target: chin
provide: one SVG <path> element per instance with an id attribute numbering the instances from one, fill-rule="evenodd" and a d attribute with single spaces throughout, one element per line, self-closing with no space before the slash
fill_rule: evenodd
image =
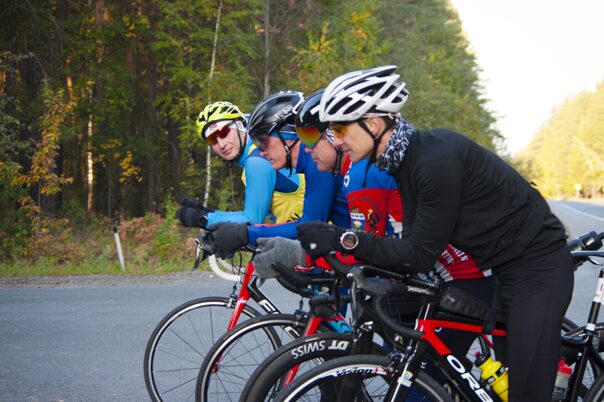
<path id="1" fill-rule="evenodd" d="M 273 162 L 271 160 L 271 164 L 274 170 L 279 170 L 285 167 L 285 163 Z"/>
<path id="2" fill-rule="evenodd" d="M 331 167 L 323 164 L 317 164 L 317 170 L 321 172 L 326 172 L 331 171 Z"/>

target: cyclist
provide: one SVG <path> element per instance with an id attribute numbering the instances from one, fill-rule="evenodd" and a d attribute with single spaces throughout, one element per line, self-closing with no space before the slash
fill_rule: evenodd
<path id="1" fill-rule="evenodd" d="M 322 98 L 319 110 L 321 121 L 328 122 L 336 137 L 335 144 L 342 147 L 353 162 L 365 158 L 393 176 L 397 183 L 403 200 L 404 220 L 402 239 L 380 238 L 368 233 L 350 231 L 321 222 L 311 222 L 298 226 L 298 239 L 312 256 L 323 255 L 334 250 L 345 251 L 366 262 L 400 271 L 429 271 L 448 243 L 471 253 L 481 267 L 491 267 L 498 280 L 494 308 L 496 315 L 507 324 L 506 355 L 497 355 L 508 364 L 510 376 L 509 401 L 550 401 L 559 351 L 559 335 L 563 316 L 572 296 L 573 276 L 571 257 L 566 246 L 564 228 L 539 192 L 502 159 L 464 136 L 446 129 L 416 130 L 412 124 L 397 115 L 410 94 L 395 72 L 397 66 L 385 66 L 372 69 L 352 72 L 337 78 L 329 84 Z"/>
<path id="2" fill-rule="evenodd" d="M 205 227 L 221 221 L 262 223 L 268 220 L 274 223 L 281 223 L 297 219 L 302 211 L 304 188 L 304 177 L 300 175 L 291 175 L 285 171 L 272 169 L 271 164 L 260 155 L 260 151 L 254 146 L 246 131 L 246 121 L 243 114 L 237 106 L 229 102 L 220 101 L 208 105 L 201 111 L 197 120 L 198 136 L 203 139 L 220 158 L 231 163 L 235 162 L 243 168 L 242 180 L 246 186 L 244 210 L 232 212 L 218 211 L 204 207 L 198 202 L 190 198 L 185 199 L 179 212 L 179 216 L 184 226 L 198 226 Z"/>
<path id="3" fill-rule="evenodd" d="M 320 90 L 307 98 L 296 115 L 296 130 L 301 141 L 316 163 L 320 171 L 341 171 L 344 176 L 342 189 L 347 201 L 350 218 L 348 227 L 372 233 L 378 236 L 400 237 L 402 227 L 403 207 L 396 183 L 393 177 L 371 164 L 365 159 L 352 163 L 348 157 L 341 159 L 341 151 L 333 146 L 334 136 L 327 123 L 322 123 L 319 119 L 319 103 L 324 90 Z M 434 271 L 446 282 L 446 286 L 454 286 L 469 292 L 489 305 L 493 295 L 493 279 L 488 271 L 481 270 L 470 255 L 452 246 L 448 245 L 435 264 Z M 276 238 L 262 242 L 261 248 L 262 252 L 256 256 L 255 265 L 258 274 L 265 277 L 277 276 L 279 274 L 271 268 L 271 263 L 278 262 L 288 267 L 299 265 L 304 266 L 312 263 L 298 243 L 284 238 Z M 454 353 L 465 355 L 476 337 L 472 333 L 461 334 L 457 331 L 442 329 L 441 336 L 445 336 Z M 412 322 L 416 319 L 421 301 L 413 304 L 411 300 L 406 300 L 403 320 Z M 430 375 L 443 382 L 447 381 L 438 370 L 429 370 Z M 314 264 L 326 268 L 330 266 L 320 257 Z M 348 263 L 359 262 L 341 255 L 341 259 Z"/>
<path id="4" fill-rule="evenodd" d="M 301 222 L 317 220 L 328 221 L 348 227 L 348 215 L 346 201 L 341 191 L 342 177 L 319 171 L 316 164 L 300 142 L 295 129 L 295 114 L 304 100 L 303 96 L 300 92 L 290 91 L 281 91 L 265 98 L 255 107 L 249 118 L 249 134 L 262 155 L 270 162 L 275 170 L 282 169 L 291 173 L 299 173 L 304 175 L 305 183 L 303 210 L 300 219 L 294 222 L 272 225 L 252 225 L 223 222 L 208 227 L 213 233 L 217 257 L 229 257 L 239 248 L 249 243 L 255 244 L 258 238 L 280 236 L 294 239 L 296 235 L 296 225 Z"/>

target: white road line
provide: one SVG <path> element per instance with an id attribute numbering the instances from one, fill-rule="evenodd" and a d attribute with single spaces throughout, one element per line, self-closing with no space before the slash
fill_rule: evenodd
<path id="1" fill-rule="evenodd" d="M 575 212 L 576 213 L 587 216 L 587 217 L 598 220 L 604 222 L 604 218 L 599 217 L 591 214 L 580 211 L 565 204 L 561 202 L 558 204 L 560 205 Z"/>

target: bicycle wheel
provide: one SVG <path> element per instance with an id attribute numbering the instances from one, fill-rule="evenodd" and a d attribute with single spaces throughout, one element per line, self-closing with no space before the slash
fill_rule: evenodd
<path id="1" fill-rule="evenodd" d="M 582 381 L 582 386 L 579 392 L 580 396 L 585 397 L 596 381 L 604 371 L 604 345 L 602 342 L 604 335 L 604 323 L 597 323 L 595 329 L 600 335 L 599 349 L 589 353 L 588 358 L 588 362 Z M 566 359 L 568 364 L 573 365 L 577 358 L 576 351 L 573 354 L 572 349 L 562 347 L 562 354 Z M 575 327 L 564 334 L 568 336 L 577 336 L 581 337 L 585 332 L 585 326 Z"/>
<path id="2" fill-rule="evenodd" d="M 321 365 L 299 377 L 277 395 L 274 402 L 311 401 L 333 401 L 342 396 L 342 380 L 349 379 L 356 385 L 355 394 L 350 396 L 346 401 L 384 401 L 391 383 L 396 384 L 396 377 L 390 367 L 391 361 L 388 357 L 373 355 L 353 355 L 332 360 Z M 414 401 L 453 402 L 452 398 L 438 383 L 422 371 L 415 379 L 407 400 Z"/>
<path id="3" fill-rule="evenodd" d="M 241 324 L 222 336 L 208 352 L 199 370 L 194 398 L 198 402 L 231 401 L 238 400 L 247 380 L 259 364 L 277 349 L 283 345 L 299 337 L 303 332 L 307 321 L 298 316 L 289 314 L 272 314 L 254 318 Z M 327 327 L 321 326 L 319 331 L 328 331 Z"/>
<path id="4" fill-rule="evenodd" d="M 156 326 L 147 343 L 144 359 L 144 376 L 147 390 L 153 402 L 179 402 L 192 400 L 195 391 L 194 386 L 198 371 L 207 352 L 216 340 L 225 332 L 232 314 L 234 306 L 229 306 L 229 298 L 223 297 L 208 297 L 195 299 L 180 305 L 168 313 Z M 244 306 L 242 317 L 246 319 L 261 315 L 261 313 L 248 305 Z"/>
<path id="5" fill-rule="evenodd" d="M 604 376 L 600 376 L 592 385 L 590 389 L 584 399 L 584 402 L 600 402 L 604 401 Z"/>
<path id="6" fill-rule="evenodd" d="M 280 390 L 287 375 L 292 368 L 297 367 L 297 376 L 301 375 L 325 361 L 350 355 L 352 351 L 353 339 L 351 334 L 337 333 L 324 333 L 300 338 L 278 349 L 260 364 L 252 374 L 246 384 L 240 396 L 240 401 L 271 401 Z M 373 342 L 371 354 L 385 355 L 389 352 Z"/>

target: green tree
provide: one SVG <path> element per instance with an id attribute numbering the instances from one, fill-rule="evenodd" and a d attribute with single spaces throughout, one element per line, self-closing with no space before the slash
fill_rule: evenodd
<path id="1" fill-rule="evenodd" d="M 541 127 L 527 147 L 515 158 L 514 162 L 525 176 L 536 183 L 541 192 L 550 197 L 574 196 L 576 192 L 575 185 L 580 184 L 583 189 L 583 195 L 590 197 L 601 197 L 604 186 L 604 99 L 604 83 L 600 83 L 594 92 L 584 92 L 568 99 L 553 111 L 548 121 Z"/>

